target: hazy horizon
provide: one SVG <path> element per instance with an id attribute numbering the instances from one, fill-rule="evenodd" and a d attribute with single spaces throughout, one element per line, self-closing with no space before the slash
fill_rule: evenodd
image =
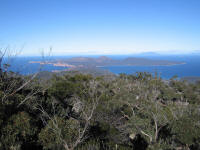
<path id="1" fill-rule="evenodd" d="M 119 54 L 115 53 L 64 53 L 66 52 L 60 53 L 54 53 L 54 51 L 51 51 L 53 52 L 49 54 L 49 52 L 48 51 L 44 52 L 44 57 L 45 56 L 49 56 L 47 55 L 54 56 L 59 56 L 63 57 L 68 56 L 124 56 L 122 55 L 127 56 L 143 56 L 148 55 L 146 56 L 150 55 L 154 56 L 159 55 L 168 56 L 185 55 L 200 55 L 200 50 L 188 51 L 184 52 L 186 51 L 176 51 L 172 50 L 174 51 L 163 51 L 165 52 L 161 51 L 160 52 L 156 51 L 148 51 L 132 53 L 120 53 L 122 54 L 118 53 Z M 43 54 L 38 51 L 38 53 L 32 54 L 27 54 L 21 53 L 17 56 L 22 57 L 39 57 L 43 56 Z"/>

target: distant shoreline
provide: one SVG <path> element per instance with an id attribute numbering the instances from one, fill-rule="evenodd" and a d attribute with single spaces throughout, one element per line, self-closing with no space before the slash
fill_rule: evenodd
<path id="1" fill-rule="evenodd" d="M 101 56 L 97 58 L 85 57 L 73 57 L 68 59 L 64 59 L 48 61 L 29 61 L 29 63 L 38 63 L 41 65 L 52 65 L 58 67 L 62 67 L 71 69 L 78 68 L 83 68 L 94 67 L 99 68 L 115 66 L 126 66 L 124 67 L 131 66 L 168 66 L 181 65 L 186 64 L 185 62 L 181 62 L 162 60 L 156 60 L 144 58 L 129 57 L 124 59 L 119 60 L 115 60 L 106 56 Z"/>
<path id="2" fill-rule="evenodd" d="M 170 66 L 181 65 L 188 64 L 185 62 L 183 63 L 178 64 L 164 65 L 115 65 L 101 66 L 95 66 L 99 68 L 104 67 L 117 67 L 122 66 L 126 67 L 131 66 Z"/>
<path id="3" fill-rule="evenodd" d="M 38 63 L 42 65 L 48 65 L 49 64 L 54 66 L 63 67 L 74 68 L 79 67 L 83 67 L 84 69 L 84 66 L 82 65 L 77 66 L 68 64 L 69 63 L 59 63 L 61 62 L 55 63 L 48 62 L 36 61 L 29 61 L 29 63 Z M 130 66 L 168 66 L 183 65 L 187 63 L 185 61 L 184 63 L 180 63 L 167 65 L 110 65 L 96 66 L 94 66 L 98 68 L 105 67 L 112 67 L 110 66 L 114 67 L 117 66 L 115 67 L 122 66 L 127 66 L 125 67 Z"/>

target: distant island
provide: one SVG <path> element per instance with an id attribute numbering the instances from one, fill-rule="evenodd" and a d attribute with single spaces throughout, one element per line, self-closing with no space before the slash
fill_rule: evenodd
<path id="1" fill-rule="evenodd" d="M 85 57 L 75 57 L 66 59 L 62 59 L 49 61 L 31 61 L 28 63 L 38 63 L 42 65 L 49 64 L 55 66 L 64 67 L 69 69 L 67 70 L 71 70 L 79 68 L 88 68 L 112 66 L 170 66 L 175 65 L 186 64 L 183 62 L 174 61 L 162 60 L 156 60 L 144 58 L 133 57 L 129 57 L 125 59 L 121 59 L 119 60 L 110 58 L 106 56 L 101 56 L 97 58 Z"/>

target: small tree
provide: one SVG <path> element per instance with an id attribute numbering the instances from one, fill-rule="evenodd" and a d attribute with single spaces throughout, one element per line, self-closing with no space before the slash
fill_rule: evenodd
<path id="1" fill-rule="evenodd" d="M 98 81 L 93 80 L 91 80 L 82 84 L 86 87 L 87 91 L 82 91 L 84 92 L 82 93 L 87 95 L 87 99 L 81 99 L 84 98 L 80 95 L 73 95 L 70 100 L 71 102 L 71 112 L 76 114 L 75 117 L 73 115 L 61 116 L 56 116 L 58 115 L 54 109 L 54 113 L 50 114 L 45 110 L 44 106 L 38 102 L 36 102 L 35 109 L 40 111 L 41 113 L 41 118 L 45 127 L 41 132 L 39 135 L 40 143 L 41 141 L 42 145 L 47 149 L 55 145 L 61 145 L 67 150 L 73 150 L 81 143 L 88 138 L 88 132 L 87 132 L 90 125 L 97 106 L 103 92 L 101 86 Z M 55 105 L 59 103 L 55 98 L 52 102 L 52 108 L 55 109 Z M 51 135 L 48 137 L 47 139 L 47 135 Z"/>

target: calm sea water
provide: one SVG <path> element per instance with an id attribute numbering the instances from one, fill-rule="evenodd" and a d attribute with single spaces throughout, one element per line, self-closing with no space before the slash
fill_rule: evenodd
<path id="1" fill-rule="evenodd" d="M 102 68 L 107 69 L 114 73 L 118 74 L 120 73 L 133 74 L 137 72 L 148 72 L 152 74 L 156 74 L 154 73 L 156 72 L 161 75 L 162 78 L 168 79 L 174 76 L 175 75 L 177 75 L 179 78 L 189 76 L 200 76 L 200 56 L 146 56 L 146 58 L 156 59 L 159 60 L 168 60 L 184 62 L 187 64 L 168 66 L 114 66 L 104 67 Z"/>
<path id="2" fill-rule="evenodd" d="M 137 72 L 148 72 L 153 74 L 156 72 L 161 75 L 162 78 L 168 79 L 176 75 L 179 77 L 194 76 L 200 76 L 200 55 L 198 56 L 193 55 L 177 56 L 161 56 L 157 55 L 159 56 L 133 56 L 136 57 L 140 57 L 161 60 L 169 60 L 176 61 L 185 62 L 186 64 L 170 66 L 112 66 L 102 67 L 102 69 L 106 69 L 116 74 L 124 73 L 127 74 L 133 74 Z M 10 70 L 20 73 L 25 75 L 35 73 L 39 71 L 47 71 L 60 70 L 67 69 L 62 67 L 57 67 L 50 65 L 46 65 L 42 66 L 38 64 L 30 64 L 29 61 L 39 61 L 44 60 L 43 58 L 39 57 L 20 57 L 16 58 L 5 60 L 7 63 L 11 64 Z M 64 58 L 69 58 L 73 56 L 59 57 L 58 55 L 57 57 L 45 58 L 46 61 L 50 60 Z M 131 56 L 120 55 L 122 56 L 107 56 L 116 59 L 121 59 L 126 58 Z M 92 57 L 99 57 L 97 56 L 89 56 Z"/>

